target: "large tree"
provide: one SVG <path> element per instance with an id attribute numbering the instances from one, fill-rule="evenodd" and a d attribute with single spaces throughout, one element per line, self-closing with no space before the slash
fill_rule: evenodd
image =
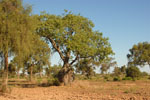
<path id="1" fill-rule="evenodd" d="M 93 31 L 94 23 L 93 25 L 92 21 L 80 15 L 73 14 L 70 12 L 66 12 L 65 14 L 57 16 L 56 15 L 44 14 L 43 14 L 39 16 L 39 20 L 41 21 L 38 28 L 37 29 L 37 33 L 46 38 L 49 43 L 51 44 L 52 50 L 53 50 L 59 54 L 62 61 L 63 61 L 63 65 L 62 69 L 59 73 L 59 81 L 65 85 L 71 82 L 72 74 L 73 74 L 72 65 L 81 58 L 86 58 L 93 59 L 97 61 L 101 61 L 107 58 L 108 56 L 109 55 L 113 53 L 107 38 L 103 37 L 102 33 L 101 33 L 97 31 Z"/>
<path id="2" fill-rule="evenodd" d="M 129 62 L 128 63 L 129 65 L 134 66 L 142 66 L 149 65 L 150 68 L 150 43 L 146 42 L 142 42 L 144 43 L 138 43 L 137 45 L 133 45 L 133 47 L 129 50 L 130 52 L 127 56 Z"/>
<path id="3" fill-rule="evenodd" d="M 30 15 L 31 9 L 32 8 L 28 6 L 24 7 L 23 8 L 22 1 L 23 0 L 0 0 L 0 53 L 1 51 L 4 57 L 4 70 L 3 79 L 2 88 L 3 92 L 7 92 L 8 76 L 8 62 L 9 54 L 11 54 L 13 53 L 14 55 L 19 54 L 17 55 L 24 54 L 24 57 L 29 51 L 30 53 L 30 48 L 31 44 L 30 41 L 32 38 L 32 31 L 34 27 L 34 25 L 36 24 L 32 23 L 32 19 Z"/>

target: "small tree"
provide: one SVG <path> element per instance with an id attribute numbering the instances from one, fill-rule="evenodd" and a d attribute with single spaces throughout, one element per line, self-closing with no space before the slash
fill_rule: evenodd
<path id="1" fill-rule="evenodd" d="M 141 73 L 138 67 L 132 66 L 131 66 L 127 68 L 126 71 L 126 76 L 128 77 L 132 77 L 133 79 L 137 78 L 141 76 Z"/>
<path id="2" fill-rule="evenodd" d="M 115 72 L 113 74 L 118 77 L 119 76 L 122 74 L 121 69 L 120 67 L 115 67 L 113 72 Z"/>
<path id="3" fill-rule="evenodd" d="M 93 63 L 90 59 L 82 59 L 76 64 L 75 65 L 76 71 L 77 73 L 81 73 L 81 74 L 86 76 L 88 79 L 95 74 L 95 70 L 94 72 L 95 67 Z"/>
<path id="4" fill-rule="evenodd" d="M 125 65 L 121 66 L 121 70 L 120 68 L 122 74 L 126 74 L 126 66 Z"/>
<path id="5" fill-rule="evenodd" d="M 32 76 L 33 72 L 36 73 L 42 74 L 41 73 L 43 69 L 43 66 L 49 65 L 50 64 L 49 60 L 50 56 L 50 49 L 47 43 L 45 43 L 45 41 L 40 39 L 40 37 L 36 35 L 35 34 L 34 39 L 32 42 L 34 44 L 31 51 L 28 56 L 24 59 L 24 64 L 28 71 L 29 75 L 30 75 L 29 80 L 32 81 Z"/>
<path id="6" fill-rule="evenodd" d="M 11 76 L 15 76 L 16 74 L 16 66 L 13 65 L 13 63 L 10 63 L 8 67 L 9 75 Z"/>
<path id="7" fill-rule="evenodd" d="M 117 62 L 112 60 L 114 60 L 114 58 L 110 57 L 106 59 L 102 62 L 100 69 L 101 70 L 101 74 L 107 73 L 109 71 L 107 70 L 111 68 L 109 67 L 116 67 L 117 66 Z"/>
<path id="8" fill-rule="evenodd" d="M 150 68 L 150 43 L 146 42 L 142 42 L 144 43 L 138 43 L 138 44 L 133 46 L 129 51 L 130 51 L 130 54 L 127 55 L 128 60 L 129 60 L 128 64 L 132 66 L 132 65 L 135 66 L 142 66 L 149 65 Z"/>
<path id="9" fill-rule="evenodd" d="M 58 75 L 58 74 L 62 67 L 61 65 L 52 65 L 54 66 L 50 66 L 46 67 L 45 72 L 46 70 L 46 75 L 49 76 L 53 76 L 55 79 Z"/>

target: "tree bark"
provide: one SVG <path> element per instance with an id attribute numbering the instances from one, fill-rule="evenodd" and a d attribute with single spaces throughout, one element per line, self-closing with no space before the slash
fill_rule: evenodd
<path id="1" fill-rule="evenodd" d="M 5 62 L 3 63 L 5 63 L 4 66 L 3 80 L 2 83 L 2 90 L 1 90 L 3 93 L 7 93 L 8 91 L 8 52 L 4 54 L 4 56 Z"/>
<path id="2" fill-rule="evenodd" d="M 73 70 L 71 68 L 69 63 L 65 63 L 63 66 L 62 70 L 58 73 L 58 78 L 61 86 L 62 85 L 66 85 L 70 84 L 73 80 L 74 79 L 73 74 Z"/>
<path id="3" fill-rule="evenodd" d="M 30 82 L 32 82 L 32 78 L 33 68 L 33 64 L 30 68 L 30 79 L 29 77 Z"/>
<path id="4" fill-rule="evenodd" d="M 42 78 L 42 72 L 41 71 L 39 72 L 40 78 Z"/>
<path id="5" fill-rule="evenodd" d="M 19 79 L 20 78 L 19 69 L 17 71 L 17 78 Z"/>

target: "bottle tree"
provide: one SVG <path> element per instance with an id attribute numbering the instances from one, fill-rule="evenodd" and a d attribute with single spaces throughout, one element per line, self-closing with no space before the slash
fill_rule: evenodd
<path id="1" fill-rule="evenodd" d="M 58 74 L 59 81 L 63 84 L 61 85 L 66 85 L 71 82 L 73 74 L 73 64 L 82 58 L 92 59 L 97 61 L 101 61 L 105 59 L 110 55 L 113 54 L 110 44 L 108 41 L 108 38 L 103 37 L 102 33 L 101 33 L 97 31 L 93 31 L 94 23 L 93 25 L 92 21 L 80 15 L 78 15 L 65 11 L 67 12 L 63 14 L 58 16 L 54 15 L 46 14 L 44 13 L 39 16 L 40 25 L 39 23 L 37 30 L 36 28 L 37 33 L 46 39 L 50 44 L 53 51 L 57 52 L 60 56 L 60 57 L 63 62 L 63 66 L 61 70 Z"/>

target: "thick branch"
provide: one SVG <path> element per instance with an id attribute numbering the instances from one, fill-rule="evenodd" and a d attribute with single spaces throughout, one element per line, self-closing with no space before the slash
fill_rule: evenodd
<path id="1" fill-rule="evenodd" d="M 83 56 L 79 58 L 93 58 L 93 56 L 84 56 L 86 57 Z"/>
<path id="2" fill-rule="evenodd" d="M 48 37 L 47 37 L 50 41 L 53 46 L 59 54 L 62 60 L 64 61 L 65 58 L 64 57 L 59 47 L 59 46 L 56 45 L 56 43 L 52 38 Z"/>
<path id="3" fill-rule="evenodd" d="M 74 62 L 75 64 L 75 61 L 79 59 L 79 56 L 77 54 L 76 58 L 70 63 L 71 66 Z"/>

